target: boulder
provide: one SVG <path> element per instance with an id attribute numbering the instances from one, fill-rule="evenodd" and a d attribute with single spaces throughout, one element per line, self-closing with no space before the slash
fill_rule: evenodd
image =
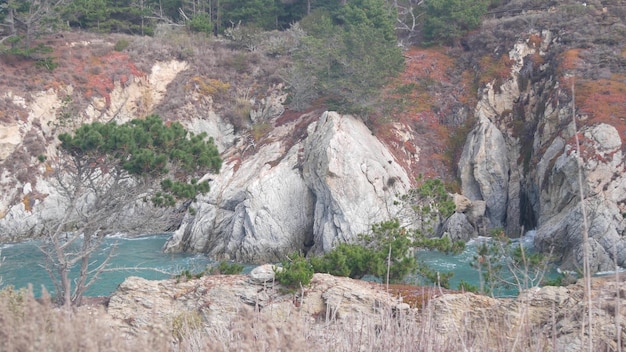
<path id="1" fill-rule="evenodd" d="M 467 241 L 477 236 L 477 232 L 475 227 L 471 224 L 466 215 L 462 213 L 456 212 L 448 218 L 444 223 L 442 228 L 443 236 L 449 237 L 453 241 L 461 240 L 462 241 Z"/>
<path id="2" fill-rule="evenodd" d="M 267 263 L 256 267 L 249 273 L 249 282 L 256 284 L 264 284 L 269 283 L 274 281 L 275 277 L 276 270 L 283 269 Z"/>

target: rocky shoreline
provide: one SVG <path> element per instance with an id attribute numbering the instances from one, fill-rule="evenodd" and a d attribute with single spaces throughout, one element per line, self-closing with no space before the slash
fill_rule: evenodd
<path id="1" fill-rule="evenodd" d="M 195 321 L 193 328 L 208 334 L 227 334 L 245 315 L 287 330 L 295 321 L 304 322 L 308 330 L 349 330 L 359 327 L 365 332 L 364 326 L 383 326 L 388 319 L 396 319 L 415 325 L 415 329 L 429 329 L 429 340 L 461 343 L 495 341 L 520 341 L 532 334 L 534 340 L 549 350 L 568 351 L 581 350 L 581 327 L 587 313 L 582 282 L 564 287 L 533 288 L 522 292 L 517 298 L 501 299 L 476 294 L 415 287 L 412 292 L 422 298 L 420 305 L 409 297 L 411 290 L 405 289 L 402 295 L 396 285 L 388 291 L 385 285 L 316 273 L 310 285 L 294 293 L 289 293 L 271 278 L 271 265 L 258 267 L 250 275 L 208 276 L 183 282 L 175 279 L 152 281 L 134 277 L 127 278 L 110 298 L 107 311 L 113 325 L 129 335 L 143 334 L 176 335 L 176 326 L 182 321 Z M 626 304 L 620 304 L 626 293 L 626 274 L 611 276 L 593 279 L 592 288 L 593 337 L 594 345 L 616 351 L 618 341 L 626 341 L 626 325 L 620 317 L 626 315 Z"/>

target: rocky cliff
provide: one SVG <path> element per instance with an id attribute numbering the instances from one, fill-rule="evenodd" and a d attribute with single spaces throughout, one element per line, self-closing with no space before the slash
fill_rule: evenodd
<path id="1" fill-rule="evenodd" d="M 623 88 L 625 73 L 621 64 L 626 59 L 621 49 L 624 44 L 624 12 L 606 2 L 596 2 L 586 7 L 555 8 L 544 13 L 532 12 L 485 22 L 483 30 L 489 28 L 495 33 L 503 33 L 515 26 L 515 21 L 531 18 L 537 21 L 524 40 L 518 40 L 503 56 L 505 63 L 501 76 L 488 82 L 482 90 L 475 111 L 476 124 L 467 138 L 459 164 L 463 194 L 473 201 L 484 201 L 486 205 L 487 228 L 504 228 L 509 235 L 519 234 L 524 230 L 537 228 L 535 243 L 542 251 L 556 255 L 562 267 L 572 269 L 582 267 L 582 245 L 583 231 L 589 232 L 592 271 L 609 270 L 624 264 L 624 181 L 624 113 L 622 108 L 625 97 Z M 571 27 L 549 25 L 549 21 L 573 16 L 574 8 L 581 17 L 576 18 L 577 24 L 584 20 L 585 29 L 570 31 Z M 484 38 L 473 37 L 467 45 L 489 45 Z M 584 229 L 583 207 L 589 225 Z M 580 152 L 576 146 L 576 135 L 580 141 Z"/>
<path id="2" fill-rule="evenodd" d="M 457 212 L 441 226 L 439 233 L 465 239 L 501 228 L 511 237 L 536 228 L 536 247 L 556 255 L 564 269 L 580 268 L 583 224 L 582 207 L 586 210 L 594 271 L 602 271 L 626 261 L 625 222 L 624 132 L 626 12 L 612 1 L 590 1 L 586 6 L 568 1 L 531 10 L 521 10 L 529 1 L 510 1 L 484 21 L 481 29 L 466 36 L 457 48 L 410 48 L 405 52 L 406 70 L 385 94 L 394 105 L 366 118 L 334 113 L 318 107 L 300 113 L 285 108 L 288 90 L 277 79 L 286 60 L 258 52 L 236 52 L 223 41 L 194 42 L 136 39 L 124 53 L 113 50 L 115 39 L 81 38 L 81 34 L 67 33 L 63 38 L 50 38 L 61 65 L 53 72 L 41 72 L 25 63 L 3 60 L 6 75 L 0 119 L 0 161 L 1 165 L 0 234 L 3 241 L 40 234 L 43 220 L 56 216 L 57 193 L 49 178 L 56 156 L 56 135 L 89 121 L 122 121 L 156 112 L 169 121 L 176 119 L 195 132 L 206 132 L 215 138 L 225 161 L 220 174 L 204 176 L 211 180 L 211 191 L 197 200 L 166 246 L 167 251 L 201 251 L 213 257 L 252 262 L 274 261 L 295 250 L 319 254 L 368 230 L 373 223 L 404 214 L 395 200 L 414 186 L 417 175 L 442 177 L 457 190 Z M 575 145 L 575 135 L 580 141 L 580 154 Z M 578 172 L 583 180 L 581 198 Z"/>

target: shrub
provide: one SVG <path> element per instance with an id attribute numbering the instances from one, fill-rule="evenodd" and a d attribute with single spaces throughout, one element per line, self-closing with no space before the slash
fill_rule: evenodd
<path id="1" fill-rule="evenodd" d="M 175 316 L 172 321 L 172 333 L 173 337 L 180 342 L 188 335 L 193 331 L 202 328 L 202 319 L 199 313 L 195 311 L 185 311 Z"/>
<path id="2" fill-rule="evenodd" d="M 479 26 L 483 15 L 487 12 L 487 8 L 489 4 L 489 0 L 431 0 L 426 3 L 426 18 L 424 24 L 424 34 L 427 41 L 431 42 L 440 42 L 449 43 L 458 39 L 467 31 L 475 28 Z"/>
<path id="3" fill-rule="evenodd" d="M 128 47 L 130 43 L 128 40 L 124 39 L 120 39 L 115 43 L 114 48 L 115 51 L 120 52 L 124 50 Z"/>
<path id="4" fill-rule="evenodd" d="M 301 253 L 294 253 L 281 262 L 282 269 L 275 268 L 275 279 L 289 290 L 294 291 L 298 289 L 302 286 L 305 286 L 309 284 L 313 276 L 314 272 L 312 265 Z"/>
<path id="5" fill-rule="evenodd" d="M 234 275 L 239 274 L 243 271 L 244 267 L 243 265 L 238 263 L 225 261 L 221 261 L 218 265 L 212 267 L 208 272 L 212 275 Z"/>
<path id="6" fill-rule="evenodd" d="M 202 33 L 211 34 L 213 30 L 213 24 L 209 14 L 205 12 L 200 12 L 195 14 L 192 19 L 187 22 L 188 26 L 191 31 L 196 32 Z"/>
<path id="7" fill-rule="evenodd" d="M 40 68 L 44 68 L 48 70 L 48 71 L 52 71 L 56 68 L 57 68 L 59 64 L 53 60 L 55 59 L 51 57 L 44 57 L 46 58 L 37 59 L 35 63 L 36 67 Z"/>
<path id="8" fill-rule="evenodd" d="M 368 249 L 361 245 L 355 244 L 341 243 L 330 252 L 321 257 L 314 257 L 310 259 L 311 264 L 315 272 L 326 273 L 337 276 L 341 276 L 359 279 L 368 274 L 379 271 L 374 267 L 378 264 L 375 258 L 375 253 L 370 249 Z"/>
<path id="9" fill-rule="evenodd" d="M 258 122 L 260 123 L 255 123 L 252 127 L 252 129 L 251 133 L 253 138 L 256 142 L 260 141 L 263 137 L 271 131 L 272 127 L 270 123 L 266 122 Z"/>
<path id="10" fill-rule="evenodd" d="M 338 276 L 347 276 L 351 278 L 360 279 L 367 275 L 376 276 L 380 281 L 395 283 L 404 281 L 407 276 L 417 274 L 444 287 L 448 287 L 452 273 L 443 273 L 432 270 L 426 264 L 418 262 L 413 254 L 413 250 L 417 248 L 433 249 L 444 252 L 461 253 L 464 248 L 464 243 L 451 241 L 447 238 L 426 238 L 417 230 L 412 230 L 401 227 L 396 219 L 373 225 L 371 233 L 359 236 L 360 243 L 356 244 L 342 243 L 323 256 L 309 259 L 315 272 L 323 272 Z"/>
<path id="11" fill-rule="evenodd" d="M 174 276 L 175 279 L 176 277 L 177 282 L 183 282 L 188 281 L 194 279 L 198 279 L 204 276 L 205 272 L 192 273 L 190 270 L 186 269 L 182 271 L 181 272 L 181 273 Z"/>

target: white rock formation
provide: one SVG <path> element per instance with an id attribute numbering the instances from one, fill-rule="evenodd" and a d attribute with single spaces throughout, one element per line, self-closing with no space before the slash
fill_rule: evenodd
<path id="1" fill-rule="evenodd" d="M 315 205 L 313 233 L 314 237 L 314 250 L 320 252 L 329 250 L 338 243 L 352 240 L 357 234 L 367 232 L 373 224 L 393 217 L 399 210 L 394 203 L 395 195 L 407 193 L 410 183 L 409 178 L 404 169 L 396 163 L 393 156 L 379 140 L 375 138 L 363 123 L 355 118 L 327 112 L 320 119 L 316 125 L 309 126 L 309 135 L 304 144 L 305 151 L 303 177 L 315 196 Z"/>
<path id="2" fill-rule="evenodd" d="M 468 136 L 459 164 L 460 175 L 462 184 L 462 194 L 473 201 L 482 200 L 486 202 L 486 217 L 490 220 L 490 227 L 503 227 L 505 222 L 508 199 L 509 175 L 509 162 L 507 154 L 507 146 L 502 132 L 490 121 L 479 113 L 479 124 Z"/>
<path id="3" fill-rule="evenodd" d="M 344 116 L 331 112 L 326 112 L 308 128 L 308 137 L 286 150 L 279 137 L 293 132 L 290 126 L 274 131 L 278 141 L 258 147 L 253 158 L 242 159 L 236 155 L 229 155 L 219 175 L 213 175 L 212 190 L 194 205 L 197 216 L 188 217 L 166 245 L 166 251 L 196 251 L 208 253 L 210 256 L 228 258 L 246 262 L 274 261 L 293 251 L 312 249 L 316 252 L 328 251 L 337 243 L 350 240 L 360 233 L 367 232 L 373 223 L 388 219 L 396 214 L 397 206 L 393 204 L 394 196 L 407 190 L 410 183 L 408 176 L 381 142 L 376 139 L 361 121 L 351 116 Z M 241 146 L 243 155 L 249 146 Z"/>

